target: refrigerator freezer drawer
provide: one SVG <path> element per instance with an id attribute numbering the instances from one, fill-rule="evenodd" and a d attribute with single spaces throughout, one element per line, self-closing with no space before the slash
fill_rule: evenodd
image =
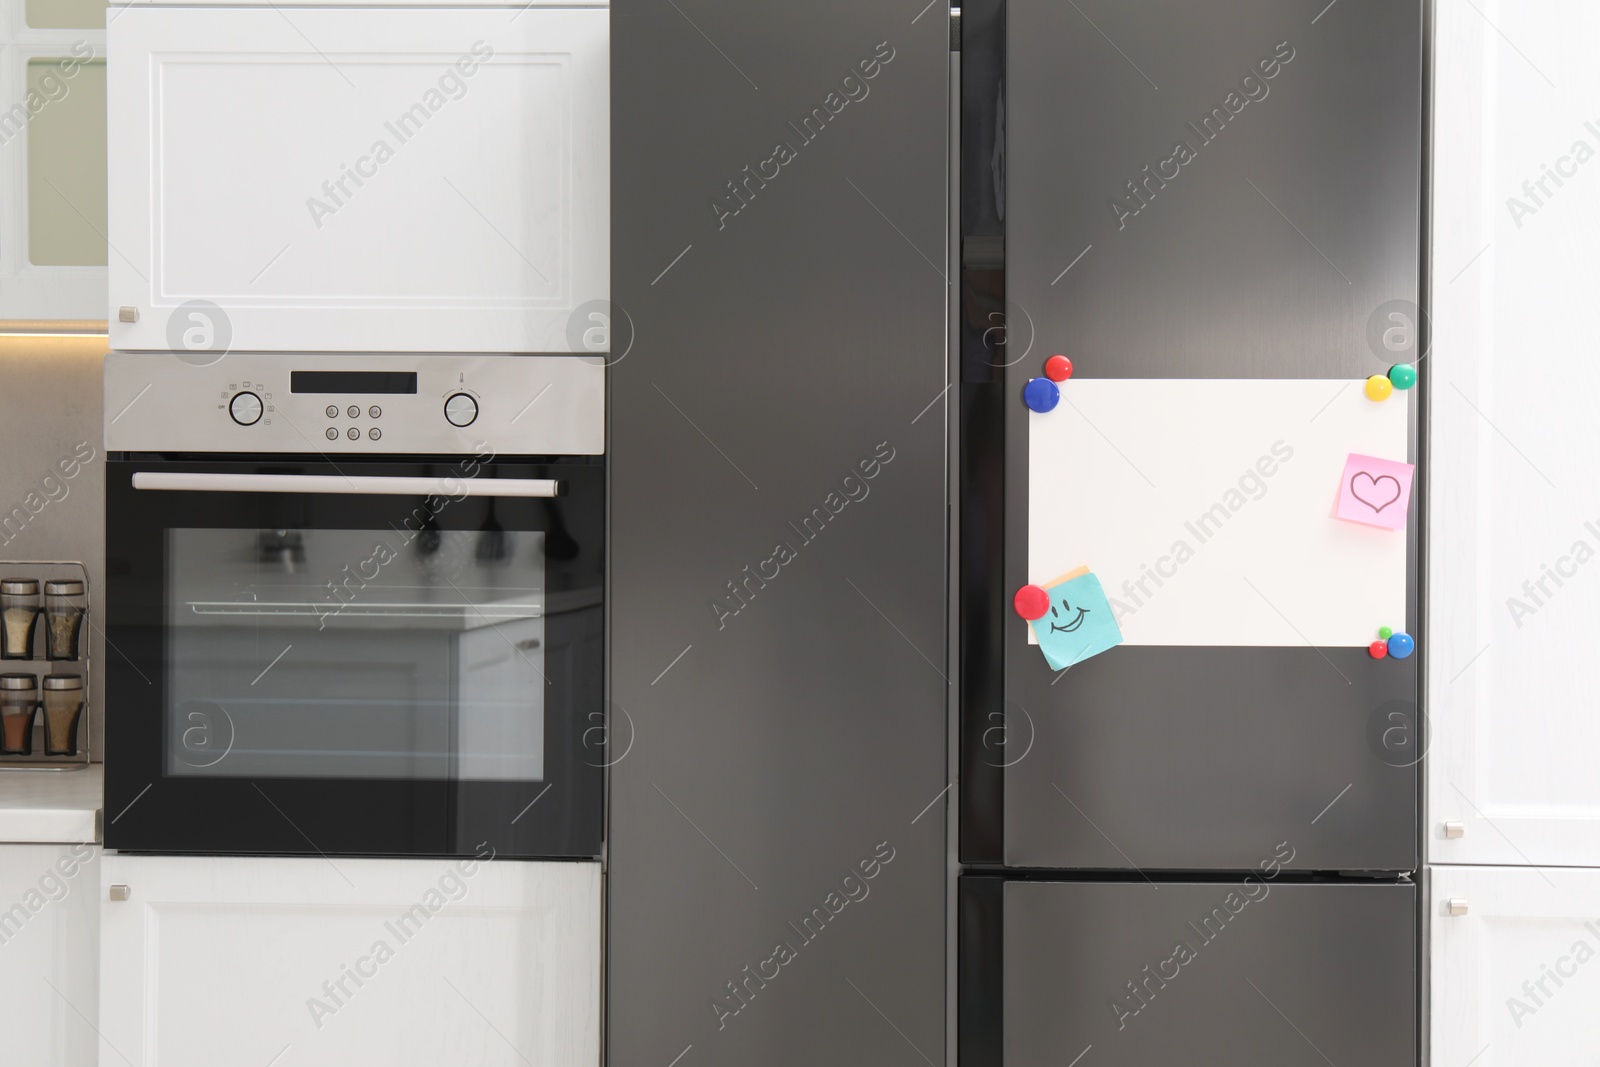
<path id="1" fill-rule="evenodd" d="M 1416 888 L 1409 884 L 1287 883 L 1264 876 L 1202 883 L 989 881 L 987 888 L 968 886 L 998 903 L 1003 923 L 1003 960 L 990 959 L 990 980 L 1002 983 L 1003 1022 L 990 1028 L 1002 1046 L 974 1059 L 1011 1065 L 1092 1063 L 1097 1067 L 1142 1067 L 1149 1064 L 1271 1064 L 1275 1067 L 1324 1067 L 1328 1062 L 1369 1067 L 1413 1067 L 1417 1057 Z"/>

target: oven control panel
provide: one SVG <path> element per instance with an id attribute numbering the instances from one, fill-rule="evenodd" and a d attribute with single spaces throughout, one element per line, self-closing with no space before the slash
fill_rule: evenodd
<path id="1" fill-rule="evenodd" d="M 605 367 L 597 357 L 572 356 L 231 354 L 209 366 L 197 366 L 168 353 L 110 353 L 105 360 L 105 441 L 109 451 L 169 451 L 235 453 L 378 453 L 445 454 L 480 452 L 485 444 L 500 455 L 595 455 L 604 453 Z"/>

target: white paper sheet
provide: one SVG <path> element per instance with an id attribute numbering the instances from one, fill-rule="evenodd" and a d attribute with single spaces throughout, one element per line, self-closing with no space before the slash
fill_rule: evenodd
<path id="1" fill-rule="evenodd" d="M 1030 413 L 1029 579 L 1040 584 L 1084 564 L 1100 577 L 1129 645 L 1366 646 L 1383 626 L 1405 629 L 1406 533 L 1336 520 L 1334 514 L 1342 470 L 1351 452 L 1408 462 L 1409 393 L 1397 392 L 1383 403 L 1367 400 L 1360 380 L 1085 380 L 1062 382 L 1062 401 L 1052 413 Z"/>

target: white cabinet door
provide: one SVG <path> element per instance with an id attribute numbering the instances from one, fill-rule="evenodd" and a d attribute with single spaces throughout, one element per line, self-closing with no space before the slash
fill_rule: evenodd
<path id="1" fill-rule="evenodd" d="M 96 902 L 99 846 L 90 844 L 0 844 L 0 1003 L 4 1009 L 0 1028 L 0 1062 L 31 1067 L 91 1067 L 96 1061 L 98 918 Z"/>
<path id="2" fill-rule="evenodd" d="M 1437 867 L 1430 871 L 1431 991 L 1431 1063 L 1441 1067 L 1593 1067 L 1600 1058 L 1600 870 L 1461 867 Z M 1465 906 L 1465 914 L 1449 915 L 1452 899 Z"/>
<path id="3" fill-rule="evenodd" d="M 1432 467 L 1428 485 L 1430 596 L 1428 655 L 1430 707 L 1428 859 L 1435 863 L 1600 866 L 1600 778 L 1593 766 L 1600 739 L 1600 675 L 1592 666 L 1600 635 L 1600 437 L 1594 430 L 1600 375 L 1592 340 L 1600 331 L 1600 261 L 1593 250 L 1600 227 L 1600 73 L 1585 44 L 1600 37 L 1600 7 L 1587 0 L 1556 0 L 1527 4 L 1443 0 L 1438 6 L 1434 180 L 1434 337 L 1422 371 L 1430 391 Z M 1461 836 L 1446 837 L 1445 825 L 1458 822 Z"/>
<path id="4" fill-rule="evenodd" d="M 101 1064 L 105 1067 L 213 1067 L 221 1063 L 331 1067 L 372 1064 L 400 1067 L 551 1065 L 598 1067 L 600 1027 L 600 871 L 597 863 L 483 861 L 108 856 L 102 869 Z M 109 888 L 127 885 L 127 900 L 111 900 Z"/>
<path id="5" fill-rule="evenodd" d="M 609 277 L 609 129 L 608 12 L 602 8 L 323 8 L 281 11 L 271 8 L 126 8 L 109 24 L 110 342 L 116 349 L 583 352 L 586 303 L 607 298 Z"/>

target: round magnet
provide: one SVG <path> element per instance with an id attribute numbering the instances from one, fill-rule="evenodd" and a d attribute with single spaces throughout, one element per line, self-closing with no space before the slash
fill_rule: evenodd
<path id="1" fill-rule="evenodd" d="M 1069 358 L 1058 353 L 1046 360 L 1044 367 L 1044 373 L 1051 381 L 1059 383 L 1070 378 L 1073 372 L 1073 366 Z"/>
<path id="2" fill-rule="evenodd" d="M 1417 382 L 1417 371 L 1411 364 L 1393 364 L 1387 375 L 1388 379 L 1395 389 L 1404 390 L 1410 389 Z"/>
<path id="3" fill-rule="evenodd" d="M 1402 659 L 1409 657 L 1415 649 L 1415 643 L 1412 637 L 1404 633 L 1396 633 L 1387 642 L 1388 652 L 1393 658 Z"/>
<path id="4" fill-rule="evenodd" d="M 1026 405 L 1035 412 L 1046 413 L 1054 409 L 1059 404 L 1060 394 L 1057 385 L 1047 378 L 1033 378 L 1028 381 L 1023 391 L 1023 398 Z"/>
<path id="5" fill-rule="evenodd" d="M 1366 396 L 1373 401 L 1384 401 L 1393 393 L 1393 385 L 1387 377 L 1382 375 L 1373 375 L 1366 380 L 1365 389 Z"/>
<path id="6" fill-rule="evenodd" d="M 1382 640 L 1373 641 L 1369 646 L 1369 653 L 1372 658 L 1378 659 L 1385 658 L 1388 653 L 1388 647 L 1386 641 Z"/>
<path id="7" fill-rule="evenodd" d="M 1029 584 L 1019 588 L 1014 596 L 1013 604 L 1015 610 L 1023 619 L 1031 621 L 1043 617 L 1049 609 L 1049 597 L 1047 591 L 1038 586 Z"/>
<path id="8" fill-rule="evenodd" d="M 1393 635 L 1394 631 L 1389 627 L 1385 626 L 1380 628 L 1378 632 L 1379 638 L 1386 641 Z"/>

